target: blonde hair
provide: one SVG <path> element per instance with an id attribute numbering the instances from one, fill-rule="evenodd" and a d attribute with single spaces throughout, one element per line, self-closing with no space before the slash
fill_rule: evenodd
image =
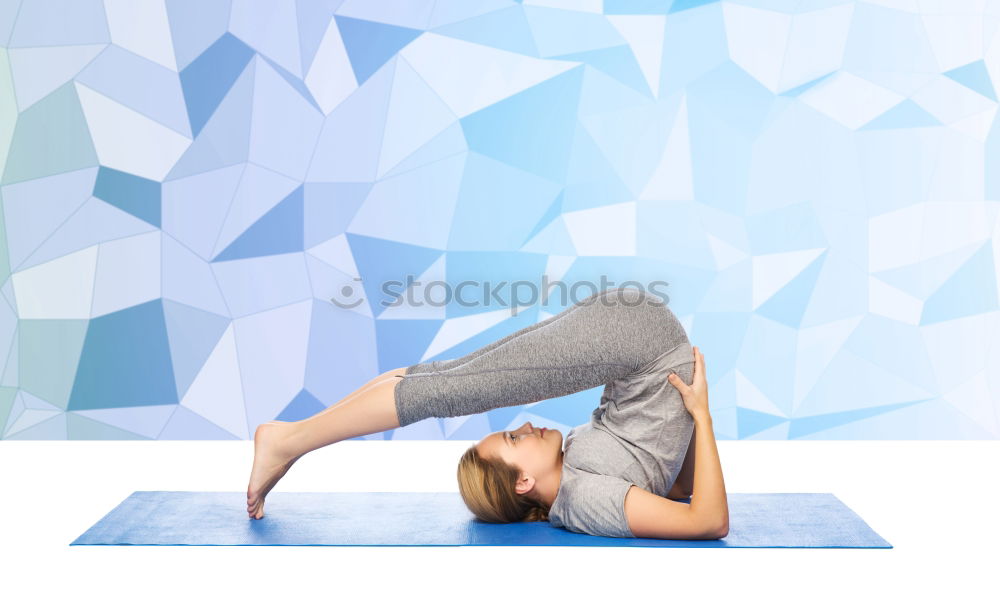
<path id="1" fill-rule="evenodd" d="M 527 497 L 516 493 L 515 488 L 520 472 L 516 467 L 508 464 L 500 458 L 487 458 L 480 455 L 474 444 L 461 457 L 458 464 L 457 473 L 460 494 L 467 507 L 480 520 L 493 523 L 548 521 L 549 507 Z"/>

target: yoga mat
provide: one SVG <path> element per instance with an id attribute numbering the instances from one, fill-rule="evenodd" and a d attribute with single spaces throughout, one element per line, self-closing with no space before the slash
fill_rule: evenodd
<path id="1" fill-rule="evenodd" d="M 494 524 L 478 521 L 466 507 L 457 492 L 371 492 L 349 493 L 271 492 L 267 498 L 264 519 L 250 519 L 246 512 L 246 496 L 244 492 L 135 491 L 69 545 L 311 545 L 390 546 L 618 546 L 641 547 L 729 547 L 888 548 L 893 547 L 832 493 L 728 493 L 731 531 L 722 540 L 669 540 L 649 538 L 616 538 L 575 533 L 544 522 Z"/>

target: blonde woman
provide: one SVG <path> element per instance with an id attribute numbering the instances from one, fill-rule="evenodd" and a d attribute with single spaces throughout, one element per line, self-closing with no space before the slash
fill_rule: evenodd
<path id="1" fill-rule="evenodd" d="M 298 458 L 310 451 L 342 440 L 411 424 L 426 418 L 463 416 L 508 406 L 523 405 L 604 385 L 603 396 L 588 422 L 572 428 L 563 440 L 561 432 L 525 423 L 516 429 L 490 433 L 461 456 L 457 471 L 459 491 L 467 507 L 480 520 L 490 522 L 548 521 L 554 526 L 592 535 L 678 539 L 717 539 L 728 534 L 728 504 L 709 411 L 703 355 L 691 345 L 681 324 L 661 299 L 641 289 L 620 287 L 597 293 L 554 315 L 457 359 L 419 363 L 385 372 L 324 411 L 299 422 L 273 422 L 260 425 L 255 432 L 255 455 L 248 488 L 247 508 L 250 518 L 262 519 L 265 496 Z"/>

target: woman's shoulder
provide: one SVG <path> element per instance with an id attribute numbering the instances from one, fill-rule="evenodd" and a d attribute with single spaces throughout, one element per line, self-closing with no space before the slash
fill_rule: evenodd
<path id="1" fill-rule="evenodd" d="M 618 476 L 590 472 L 565 464 L 556 497 L 549 511 L 549 520 L 554 526 L 563 527 L 575 532 L 616 537 L 631 537 L 624 511 L 624 501 L 628 490 L 634 482 Z"/>

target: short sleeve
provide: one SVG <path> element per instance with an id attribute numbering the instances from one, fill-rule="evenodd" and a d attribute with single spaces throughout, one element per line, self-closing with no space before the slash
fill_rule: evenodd
<path id="1" fill-rule="evenodd" d="M 568 482 L 561 486 L 559 494 L 549 513 L 549 522 L 555 526 L 564 527 L 573 532 L 612 537 L 634 537 L 628 525 L 624 509 L 624 503 L 626 495 L 633 482 L 618 477 L 580 471 L 567 476 L 564 470 L 564 479 L 568 478 Z"/>

